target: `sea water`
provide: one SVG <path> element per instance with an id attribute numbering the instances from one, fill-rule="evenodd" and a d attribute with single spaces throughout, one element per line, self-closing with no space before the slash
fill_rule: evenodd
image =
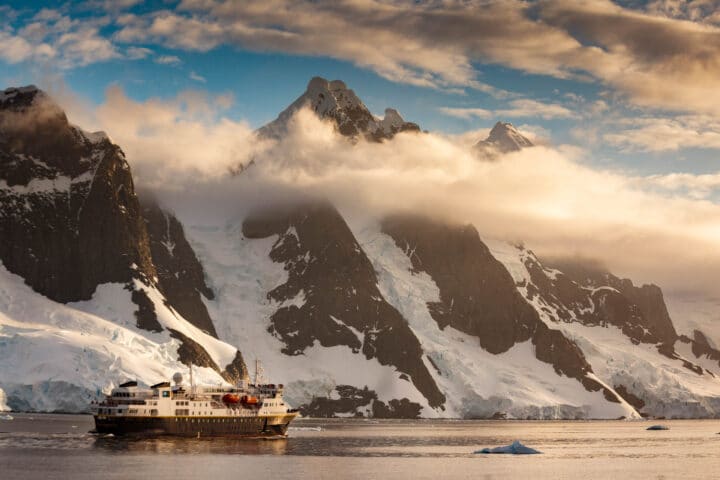
<path id="1" fill-rule="evenodd" d="M 671 427 L 665 431 L 646 431 L 649 422 L 608 421 L 424 421 L 347 419 L 329 420 L 300 419 L 294 422 L 286 440 L 268 440 L 155 438 L 135 439 L 90 434 L 93 417 L 82 415 L 13 414 L 13 420 L 0 421 L 0 479 L 123 479 L 134 478 L 167 479 L 190 478 L 233 479 L 239 478 L 306 479 L 430 479 L 463 478 L 481 479 L 514 478 L 540 479 L 707 479 L 720 477 L 720 420 L 676 420 L 657 422 Z M 540 451 L 540 455 L 479 455 L 472 453 L 482 448 L 510 444 L 515 440 Z"/>

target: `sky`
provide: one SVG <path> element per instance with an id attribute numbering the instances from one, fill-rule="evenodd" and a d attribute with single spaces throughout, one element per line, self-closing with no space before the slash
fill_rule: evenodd
<path id="1" fill-rule="evenodd" d="M 103 129 L 122 146 L 141 181 L 166 187 L 179 179 L 210 178 L 215 167 L 262 154 L 252 142 L 252 130 L 270 121 L 303 92 L 312 76 L 343 80 L 377 116 L 390 106 L 432 134 L 415 144 L 403 138 L 385 147 L 366 145 L 349 150 L 310 118 L 298 118 L 297 134 L 280 146 L 267 147 L 263 152 L 292 158 L 307 169 L 287 181 L 339 191 L 338 184 L 353 188 L 368 202 L 382 203 L 376 187 L 370 187 L 367 179 L 406 177 L 406 185 L 384 183 L 384 188 L 402 188 L 407 198 L 427 206 L 428 199 L 412 194 L 413 185 L 434 185 L 441 199 L 433 203 L 461 213 L 490 232 L 522 238 L 548 253 L 570 252 L 598 257 L 627 274 L 645 280 L 659 279 L 679 291 L 686 284 L 718 277 L 720 258 L 715 251 L 720 235 L 720 0 L 649 0 L 429 1 L 171 0 L 90 0 L 74 2 L 11 1 L 0 4 L 0 86 L 35 84 L 53 94 L 76 123 L 89 130 Z M 477 166 L 465 148 L 485 137 L 494 122 L 510 121 L 541 147 L 498 166 Z M 339 166 L 333 177 L 317 174 L 316 159 Z M 384 165 L 376 165 L 359 154 L 384 158 Z M 669 257 L 680 263 L 677 270 L 666 266 Z M 333 148 L 332 159 L 322 154 Z"/>

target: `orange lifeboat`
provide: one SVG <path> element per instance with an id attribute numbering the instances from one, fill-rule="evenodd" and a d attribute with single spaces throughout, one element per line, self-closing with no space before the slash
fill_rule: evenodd
<path id="1" fill-rule="evenodd" d="M 257 397 L 244 395 L 241 400 L 243 404 L 251 405 L 255 405 L 259 402 L 258 401 Z"/>
<path id="2" fill-rule="evenodd" d="M 227 404 L 235 404 L 239 403 L 240 399 L 238 395 L 234 394 L 226 394 L 222 396 L 222 401 Z"/>

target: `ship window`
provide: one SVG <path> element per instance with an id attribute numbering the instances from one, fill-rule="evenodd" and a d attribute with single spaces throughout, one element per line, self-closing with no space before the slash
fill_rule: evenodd
<path id="1" fill-rule="evenodd" d="M 170 397 L 170 392 L 168 391 L 163 391 L 162 396 L 164 397 L 162 398 L 166 398 Z"/>

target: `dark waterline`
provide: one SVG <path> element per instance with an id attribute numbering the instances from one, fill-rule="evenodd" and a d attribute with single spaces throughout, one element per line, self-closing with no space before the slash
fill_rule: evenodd
<path id="1" fill-rule="evenodd" d="M 720 467 L 720 421 L 679 420 L 663 422 L 671 427 L 668 431 L 646 431 L 647 422 L 572 422 L 468 421 L 316 420 L 302 419 L 295 422 L 288 439 L 279 440 L 250 440 L 219 438 L 188 439 L 163 437 L 139 439 L 99 436 L 88 433 L 93 427 L 92 417 L 87 415 L 13 414 L 14 420 L 0 420 L 0 479 L 72 479 L 145 477 L 154 479 L 177 478 L 235 478 L 250 475 L 266 476 L 271 473 L 273 479 L 298 478 L 566 478 L 716 478 Z M 516 439 L 544 453 L 532 456 L 486 456 L 473 454 L 481 448 L 508 444 Z"/>

